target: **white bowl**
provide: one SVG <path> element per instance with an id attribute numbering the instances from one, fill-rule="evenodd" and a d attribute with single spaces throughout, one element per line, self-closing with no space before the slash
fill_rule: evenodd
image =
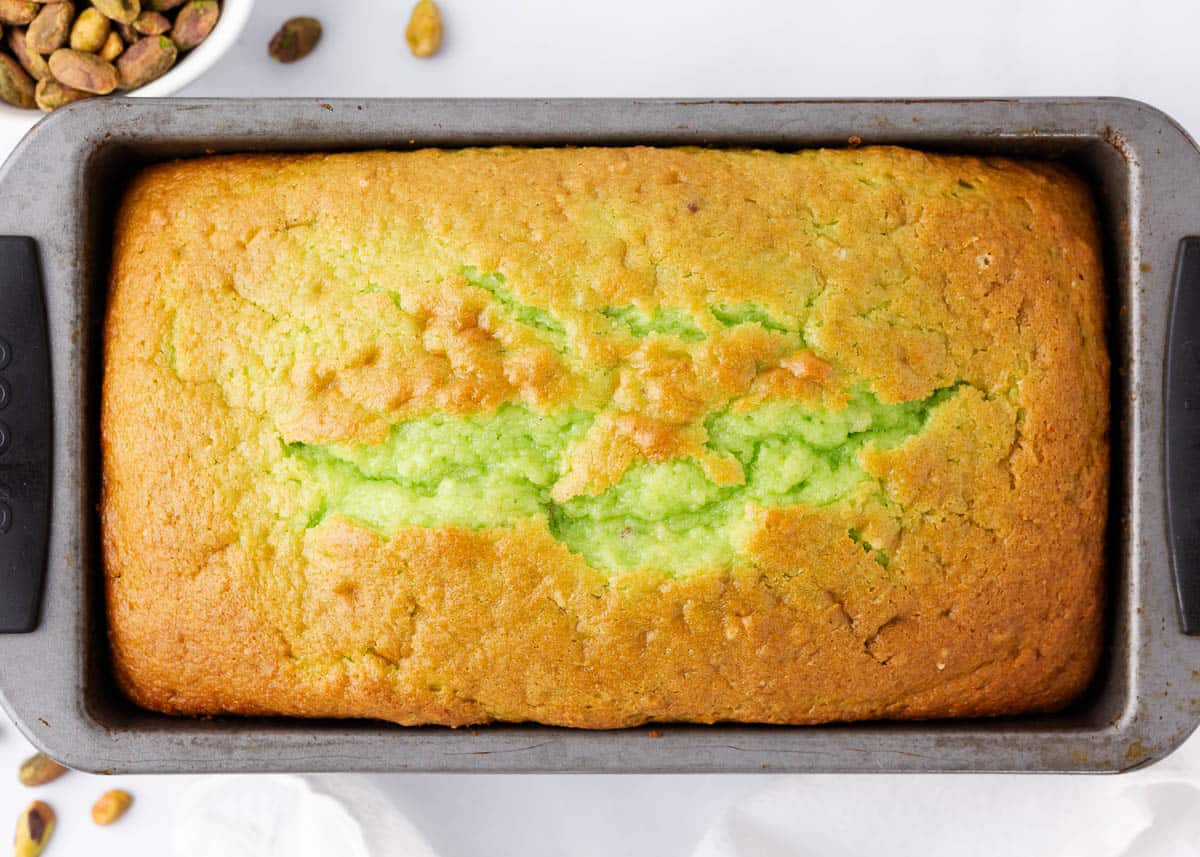
<path id="1" fill-rule="evenodd" d="M 166 74 L 144 86 L 126 93 L 114 93 L 134 97 L 160 97 L 169 95 L 189 84 L 215 64 L 240 36 L 250 15 L 255 0 L 221 0 L 221 13 L 216 26 L 207 39 L 186 55 Z M 0 128 L 9 133 L 23 133 L 45 115 L 41 110 L 17 108 L 0 102 Z"/>

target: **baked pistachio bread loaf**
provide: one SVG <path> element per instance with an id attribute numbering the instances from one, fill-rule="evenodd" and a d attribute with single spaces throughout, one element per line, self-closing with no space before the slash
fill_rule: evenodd
<path id="1" fill-rule="evenodd" d="M 881 148 L 790 153 L 641 148 L 499 149 L 209 158 L 148 168 L 131 183 L 116 226 L 103 392 L 103 538 L 115 675 L 133 701 L 166 713 L 377 717 L 405 724 L 473 724 L 497 719 L 608 728 L 657 721 L 804 723 L 837 720 L 985 715 L 1061 707 L 1088 683 L 1099 649 L 1107 477 L 1108 365 L 1103 333 L 1102 270 L 1093 204 L 1083 183 L 1055 166 Z"/>

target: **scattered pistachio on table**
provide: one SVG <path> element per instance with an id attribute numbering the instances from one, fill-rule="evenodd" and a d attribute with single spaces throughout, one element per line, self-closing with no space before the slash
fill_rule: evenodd
<path id="1" fill-rule="evenodd" d="M 143 86 L 169 71 L 181 56 L 201 44 L 214 30 L 221 14 L 220 0 L 93 0 L 76 2 L 35 0 L 0 0 L 0 102 L 25 108 L 39 107 L 48 111 L 80 99 Z"/>
<path id="2" fill-rule="evenodd" d="M 44 754 L 39 752 L 24 760 L 19 767 L 18 776 L 19 782 L 25 786 L 34 787 L 43 785 L 50 782 L 67 773 L 68 769 L 52 760 Z"/>
<path id="3" fill-rule="evenodd" d="M 440 10 L 433 0 L 419 0 L 413 9 L 406 31 L 406 40 L 413 55 L 420 58 L 426 58 L 435 54 L 440 47 L 442 38 L 442 22 Z"/>
<path id="4" fill-rule="evenodd" d="M 273 59 L 283 63 L 291 63 L 303 59 L 311 53 L 322 35 L 322 25 L 318 19 L 310 17 L 296 17 L 286 21 L 269 41 L 268 52 Z"/>
<path id="5" fill-rule="evenodd" d="M 55 824 L 55 815 L 51 807 L 42 801 L 33 801 L 22 813 L 18 819 L 13 851 L 14 857 L 37 857 L 41 855 L 54 830 Z"/>
<path id="6" fill-rule="evenodd" d="M 98 825 L 107 826 L 118 820 L 128 811 L 133 801 L 133 796 L 127 791 L 116 789 L 105 792 L 93 805 L 91 812 L 92 819 Z"/>

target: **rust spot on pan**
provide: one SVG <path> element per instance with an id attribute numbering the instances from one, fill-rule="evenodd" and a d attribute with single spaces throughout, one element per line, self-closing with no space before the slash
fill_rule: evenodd
<path id="1" fill-rule="evenodd" d="M 1141 738 L 1133 740 L 1126 751 L 1123 758 L 1126 763 L 1135 763 L 1150 755 L 1150 752 L 1145 746 Z"/>

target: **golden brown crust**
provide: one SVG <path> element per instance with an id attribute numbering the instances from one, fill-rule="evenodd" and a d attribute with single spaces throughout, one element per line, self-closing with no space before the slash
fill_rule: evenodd
<path id="1" fill-rule="evenodd" d="M 617 727 L 658 720 L 806 723 L 834 720 L 960 716 L 1052 709 L 1069 701 L 1090 680 L 1099 648 L 1107 473 L 1108 376 L 1098 235 L 1091 199 L 1082 182 L 1052 166 L 878 148 L 780 154 L 637 148 L 435 152 L 217 158 L 157 166 L 137 177 L 124 202 L 116 229 L 102 415 L 104 547 L 113 659 L 121 685 L 138 704 L 170 713 L 257 713 L 381 718 L 407 724 L 528 720 L 585 727 Z M 408 528 L 385 537 L 339 517 L 307 530 L 280 517 L 288 496 L 261 497 L 281 442 L 378 443 L 397 420 L 434 411 L 488 413 L 507 400 L 549 410 L 573 404 L 604 414 L 575 453 L 561 498 L 603 490 L 635 460 L 706 455 L 698 421 L 718 406 L 790 397 L 837 408 L 852 383 L 864 383 L 884 402 L 911 401 L 958 384 L 923 431 L 892 450 L 865 446 L 859 460 L 887 496 L 828 506 L 755 509 L 744 562 L 688 576 L 595 570 L 531 518 L 504 529 Z M 702 309 L 717 301 L 754 303 L 803 330 L 806 349 L 756 325 L 709 329 L 689 347 L 597 335 L 596 309 L 611 305 Z M 463 287 L 462 266 L 504 272 L 518 299 L 563 318 L 576 361 L 520 326 L 499 320 L 486 292 Z M 281 306 L 311 312 L 308 338 L 282 368 L 264 358 Z M 891 555 L 884 568 L 845 535 L 852 526 Z M 716 456 L 703 464 L 714 483 L 741 478 Z M 398 315 L 387 291 L 404 295 Z"/>

